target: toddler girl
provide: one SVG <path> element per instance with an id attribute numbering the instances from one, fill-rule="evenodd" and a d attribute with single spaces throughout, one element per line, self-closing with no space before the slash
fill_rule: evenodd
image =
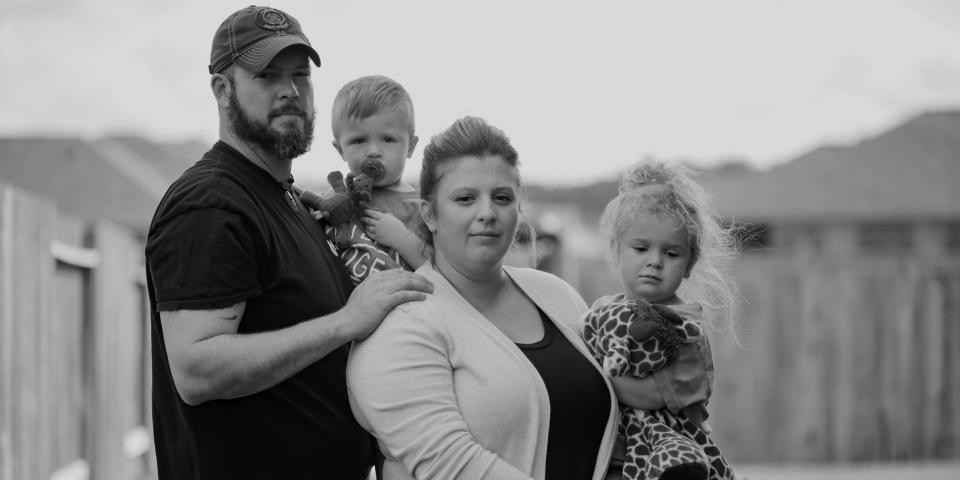
<path id="1" fill-rule="evenodd" d="M 622 408 L 621 429 L 627 448 L 622 474 L 624 479 L 733 479 L 735 475 L 708 434 L 705 407 L 712 391 L 713 365 L 707 336 L 702 328 L 707 324 L 732 326 L 734 303 L 733 285 L 725 275 L 725 267 L 735 252 L 732 237 L 709 207 L 704 190 L 685 167 L 655 162 L 642 162 L 630 168 L 620 184 L 619 195 L 608 204 L 601 218 L 601 231 L 609 240 L 609 256 L 623 284 L 623 293 L 600 298 L 585 317 L 583 335 L 589 349 L 612 378 Z"/>

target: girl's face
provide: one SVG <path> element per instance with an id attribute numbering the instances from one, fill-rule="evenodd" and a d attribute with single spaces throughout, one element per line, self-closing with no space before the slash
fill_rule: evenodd
<path id="1" fill-rule="evenodd" d="M 437 183 L 433 203 L 425 202 L 421 211 L 424 220 L 433 235 L 437 265 L 451 267 L 468 276 L 477 273 L 500 270 L 505 255 L 513 243 L 517 230 L 520 213 L 519 208 L 519 183 L 516 170 L 499 156 L 464 156 L 447 162 Z"/>
<path id="2" fill-rule="evenodd" d="M 675 294 L 683 279 L 688 277 L 693 266 L 691 249 L 686 231 L 682 229 L 678 221 L 672 218 L 651 213 L 645 213 L 638 216 L 624 234 L 618 254 L 618 262 L 620 274 L 626 296 L 631 299 L 643 299 L 651 303 L 665 304 L 680 303 Z"/>

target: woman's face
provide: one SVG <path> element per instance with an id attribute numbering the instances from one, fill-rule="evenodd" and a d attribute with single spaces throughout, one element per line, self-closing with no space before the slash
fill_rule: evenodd
<path id="1" fill-rule="evenodd" d="M 494 270 L 499 271 L 504 257 L 514 241 L 520 215 L 519 206 L 520 195 L 518 174 L 515 169 L 499 156 L 465 156 L 447 161 L 441 169 L 432 204 L 424 203 L 422 214 L 425 222 L 432 233 L 437 265 L 449 266 L 466 275 Z"/>

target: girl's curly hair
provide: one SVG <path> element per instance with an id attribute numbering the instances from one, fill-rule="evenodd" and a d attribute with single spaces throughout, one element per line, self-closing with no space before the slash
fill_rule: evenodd
<path id="1" fill-rule="evenodd" d="M 734 334 L 737 300 L 736 286 L 729 275 L 729 265 L 741 250 L 730 228 L 725 227 L 709 202 L 709 196 L 697 180 L 695 172 L 680 164 L 669 165 L 658 161 L 641 161 L 628 169 L 621 179 L 618 196 L 608 203 L 600 219 L 600 231 L 608 240 L 608 259 L 615 270 L 619 264 L 619 255 L 624 235 L 639 215 L 652 214 L 676 219 L 686 233 L 692 254 L 691 261 L 695 262 L 689 278 L 682 283 L 678 292 L 681 297 L 699 302 L 703 307 L 706 320 L 716 330 L 727 328 Z"/>

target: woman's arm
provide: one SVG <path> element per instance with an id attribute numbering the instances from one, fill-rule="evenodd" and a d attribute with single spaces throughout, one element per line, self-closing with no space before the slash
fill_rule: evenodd
<path id="1" fill-rule="evenodd" d="M 379 329 L 365 341 L 354 345 L 348 364 L 347 375 L 351 406 L 361 424 L 367 424 L 386 451 L 388 457 L 396 458 L 416 479 L 446 479 L 469 478 L 483 479 L 530 480 L 529 476 L 479 444 L 470 433 L 459 409 L 453 386 L 453 373 L 443 334 L 412 318 L 406 311 L 394 310 L 385 320 Z"/>

